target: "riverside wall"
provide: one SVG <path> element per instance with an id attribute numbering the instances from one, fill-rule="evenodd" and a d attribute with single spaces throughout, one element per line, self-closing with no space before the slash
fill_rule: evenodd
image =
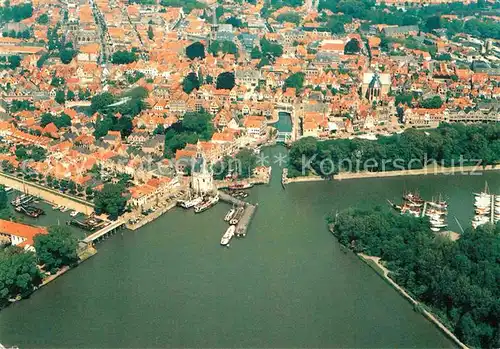
<path id="1" fill-rule="evenodd" d="M 64 194 L 50 188 L 47 188 L 35 183 L 25 182 L 15 177 L 0 172 L 0 184 L 7 186 L 19 191 L 39 197 L 52 204 L 62 205 L 68 207 L 69 209 L 78 211 L 88 215 L 94 212 L 93 204 L 81 199 Z"/>

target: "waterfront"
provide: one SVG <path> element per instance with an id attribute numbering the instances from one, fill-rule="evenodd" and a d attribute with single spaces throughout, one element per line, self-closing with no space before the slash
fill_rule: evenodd
<path id="1" fill-rule="evenodd" d="M 246 239 L 234 239 L 229 249 L 219 247 L 220 237 L 227 227 L 223 218 L 229 206 L 221 203 L 202 214 L 176 209 L 135 232 L 123 231 L 99 244 L 97 255 L 37 292 L 29 299 L 19 302 L 0 312 L 0 338 L 2 343 L 22 347 L 331 347 L 452 347 L 451 343 L 404 299 L 355 256 L 342 250 L 326 228 L 325 217 L 330 211 L 350 207 L 387 206 L 386 198 L 398 202 L 403 190 L 418 189 L 425 198 L 441 193 L 450 203 L 450 229 L 459 230 L 453 217 L 457 216 L 465 226 L 472 216 L 473 191 L 481 191 L 486 179 L 492 193 L 500 193 L 500 176 L 493 171 L 480 176 L 441 176 L 382 178 L 290 184 L 283 190 L 280 184 L 280 169 L 275 166 L 271 184 L 253 188 L 248 201 L 260 203 Z M 282 148 L 272 148 L 271 153 Z"/>

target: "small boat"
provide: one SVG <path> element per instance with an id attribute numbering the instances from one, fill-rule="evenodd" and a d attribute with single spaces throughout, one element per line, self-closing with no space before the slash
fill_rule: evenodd
<path id="1" fill-rule="evenodd" d="M 71 217 L 75 217 L 80 213 L 77 211 L 72 211 L 70 214 Z"/>
<path id="2" fill-rule="evenodd" d="M 65 212 L 69 210 L 69 208 L 65 206 L 62 206 L 60 209 L 61 212 Z"/>
<path id="3" fill-rule="evenodd" d="M 230 209 L 226 215 L 224 219 L 224 221 L 229 222 L 233 216 L 236 211 L 235 209 Z"/>
<path id="4" fill-rule="evenodd" d="M 53 208 L 51 209 L 56 210 L 60 210 L 61 206 L 59 205 L 55 205 L 51 207 Z"/>
<path id="5" fill-rule="evenodd" d="M 416 193 L 409 192 L 404 195 L 403 194 L 403 199 L 407 201 L 411 202 L 415 204 L 423 204 L 424 202 L 424 201 L 420 196 L 420 195 Z"/>
<path id="6" fill-rule="evenodd" d="M 433 227 L 429 228 L 434 232 L 438 232 L 442 229 L 441 228 Z"/>
<path id="7" fill-rule="evenodd" d="M 13 190 L 11 187 L 5 186 L 4 189 L 5 192 L 7 193 Z"/>
<path id="8" fill-rule="evenodd" d="M 234 235 L 236 228 L 234 225 L 231 225 L 226 231 L 222 237 L 220 243 L 223 246 L 227 246 Z"/>
<path id="9" fill-rule="evenodd" d="M 196 206 L 202 203 L 203 202 L 203 198 L 204 197 L 200 196 L 190 200 L 180 200 L 177 202 L 179 206 L 180 206 L 183 208 L 188 209 Z"/>

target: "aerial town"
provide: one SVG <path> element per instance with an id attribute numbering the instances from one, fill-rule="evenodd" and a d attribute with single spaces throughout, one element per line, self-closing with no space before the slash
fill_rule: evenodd
<path id="1" fill-rule="evenodd" d="M 0 279 L 0 308 L 18 300 L 96 253 L 95 243 L 122 229 L 137 230 L 179 206 L 200 213 L 212 207 L 220 200 L 229 204 L 225 220 L 229 226 L 220 243 L 226 247 L 233 236 L 244 236 L 258 206 L 246 201 L 249 187 L 271 182 L 272 162 L 261 154 L 266 147 L 280 145 L 298 158 L 311 143 L 320 154 L 320 142 L 371 141 L 415 131 L 439 129 L 440 125 L 490 125 L 500 122 L 500 2 L 493 0 L 339 0 L 36 0 L 30 1 L 4 0 L 0 10 L 0 245 L 21 247 L 38 265 L 28 286 L 15 287 Z M 298 160 L 273 175 L 280 177 L 282 186 L 293 181 L 308 181 L 322 176 L 316 164 L 316 173 L 299 173 Z M 63 236 L 74 252 L 56 257 L 51 246 L 59 235 Z M 55 229 L 38 222 L 39 216 L 68 212 Z M 76 240 L 67 226 L 82 232 Z M 495 136 L 485 132 L 487 147 Z"/>

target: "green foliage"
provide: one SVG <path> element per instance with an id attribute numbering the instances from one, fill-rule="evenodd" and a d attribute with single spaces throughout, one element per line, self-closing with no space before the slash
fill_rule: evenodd
<path id="1" fill-rule="evenodd" d="M 270 0 L 270 4 L 273 8 L 278 9 L 282 7 L 299 7 L 303 5 L 305 1 L 301 0 Z"/>
<path id="2" fill-rule="evenodd" d="M 194 9 L 203 9 L 207 6 L 203 3 L 199 2 L 195 0 L 161 0 L 160 3 L 162 6 L 171 7 L 182 7 L 185 13 L 188 14 Z"/>
<path id="3" fill-rule="evenodd" d="M 222 41 L 216 40 L 209 46 L 208 51 L 210 53 L 215 56 L 217 56 L 220 51 L 224 54 L 232 54 L 236 55 L 238 53 L 238 49 L 235 43 L 231 41 L 226 41 L 228 40 Z"/>
<path id="4" fill-rule="evenodd" d="M 64 90 L 59 90 L 56 92 L 55 99 L 55 100 L 58 104 L 63 105 L 65 103 L 65 99 L 66 99 Z"/>
<path id="5" fill-rule="evenodd" d="M 244 26 L 244 25 L 241 20 L 233 16 L 232 16 L 227 19 L 226 19 L 225 23 L 227 24 L 231 24 L 232 26 L 236 28 L 240 28 Z"/>
<path id="6" fill-rule="evenodd" d="M 3 32 L 2 35 L 4 37 L 8 37 L 22 39 L 27 39 L 32 37 L 32 32 L 28 29 L 23 31 L 17 31 L 13 30 L 6 32 L 8 31 Z"/>
<path id="7" fill-rule="evenodd" d="M 135 52 L 131 51 L 121 50 L 117 50 L 119 51 L 114 52 L 111 59 L 112 63 L 115 64 L 121 65 L 122 64 L 129 64 L 136 61 L 137 60 L 137 56 Z"/>
<path id="8" fill-rule="evenodd" d="M 188 143 L 193 144 L 200 140 L 210 140 L 214 131 L 211 115 L 203 111 L 196 113 L 186 113 L 182 121 L 180 121 L 172 125 L 167 130 L 165 134 L 165 156 L 169 158 L 173 156 L 176 150 L 184 148 Z"/>
<path id="9" fill-rule="evenodd" d="M 49 22 L 49 16 L 45 13 L 39 16 L 36 21 L 38 22 L 36 23 L 43 25 L 47 25 Z"/>
<path id="10" fill-rule="evenodd" d="M 440 96 L 435 96 L 430 98 L 422 100 L 421 103 L 421 107 L 428 109 L 438 109 L 442 107 L 443 102 Z"/>
<path id="11" fill-rule="evenodd" d="M 231 90 L 235 85 L 235 77 L 233 72 L 223 72 L 217 77 L 216 86 L 217 89 L 227 89 Z"/>
<path id="12" fill-rule="evenodd" d="M 495 124 L 480 124 L 468 126 L 460 124 L 444 124 L 436 129 L 426 131 L 411 129 L 407 130 L 403 133 L 386 137 L 382 137 L 375 141 L 356 139 L 351 140 L 345 139 L 328 140 L 320 142 L 310 137 L 303 138 L 293 143 L 289 155 L 289 176 L 295 176 L 316 173 L 320 175 L 327 176 L 343 171 L 356 171 L 356 163 L 360 164 L 360 170 L 375 171 L 386 171 L 421 168 L 429 162 L 434 160 L 445 166 L 476 165 L 476 160 L 482 160 L 482 165 L 494 164 L 500 161 L 500 126 Z"/>
<path id="13" fill-rule="evenodd" d="M 202 43 L 198 42 L 196 42 L 186 47 L 186 54 L 189 59 L 194 60 L 195 58 L 204 59 L 205 57 L 205 47 Z"/>
<path id="14" fill-rule="evenodd" d="M 303 87 L 305 78 L 305 74 L 302 72 L 298 72 L 289 76 L 285 81 L 285 88 L 289 87 L 292 88 L 300 89 Z"/>
<path id="15" fill-rule="evenodd" d="M 436 55 L 435 60 L 440 61 L 451 61 L 452 59 L 451 55 L 448 53 L 444 53 L 442 54 Z"/>
<path id="16" fill-rule="evenodd" d="M 196 73 L 192 72 L 191 72 L 184 78 L 183 83 L 183 90 L 188 94 L 190 94 L 193 90 L 198 89 L 199 89 L 200 85 L 200 82 Z"/>
<path id="17" fill-rule="evenodd" d="M 278 14 L 277 20 L 282 23 L 285 22 L 293 23 L 297 25 L 299 25 L 302 19 L 300 15 L 296 12 L 293 12 L 289 11 L 291 12 L 286 12 L 279 15 Z"/>
<path id="18" fill-rule="evenodd" d="M 125 210 L 127 199 L 125 196 L 126 190 L 122 184 L 118 184 L 106 183 L 101 191 L 97 191 L 94 198 L 95 210 L 97 214 L 108 214 L 110 219 L 115 220 L 122 214 Z"/>
<path id="19" fill-rule="evenodd" d="M 55 116 L 54 116 L 50 113 L 45 113 L 41 115 L 41 120 L 40 125 L 43 127 L 51 123 L 54 123 L 57 128 L 68 127 L 72 124 L 70 116 L 64 113 L 62 113 L 59 117 Z"/>
<path id="20" fill-rule="evenodd" d="M 409 92 L 410 93 L 405 93 L 397 94 L 395 97 L 395 105 L 397 106 L 400 104 L 405 104 L 409 106 L 412 106 L 412 102 L 414 97 L 413 93 Z"/>
<path id="21" fill-rule="evenodd" d="M 266 56 L 278 57 L 282 56 L 283 52 L 283 47 L 277 43 L 273 43 L 264 38 L 263 37 L 260 41 L 261 51 L 262 49 L 262 54 Z"/>
<path id="22" fill-rule="evenodd" d="M 430 32 L 430 31 L 441 28 L 441 17 L 438 15 L 435 16 L 427 17 L 424 28 L 425 30 Z"/>
<path id="23" fill-rule="evenodd" d="M 75 56 L 77 52 L 75 50 L 71 49 L 61 49 L 60 52 L 59 56 L 63 64 L 69 64 Z"/>
<path id="24" fill-rule="evenodd" d="M 26 100 L 13 100 L 11 103 L 10 110 L 12 113 L 16 113 L 20 111 L 26 110 L 31 111 L 35 110 L 35 108 L 31 102 Z"/>
<path id="25" fill-rule="evenodd" d="M 42 275 L 36 264 L 35 255 L 30 252 L 26 252 L 22 249 L 15 246 L 0 249 L 0 308 L 9 304 L 8 300 L 17 297 L 18 295 L 27 296 L 33 292 L 34 287 L 38 286 L 42 280 Z"/>
<path id="26" fill-rule="evenodd" d="M 379 210 L 349 210 L 329 217 L 328 221 L 334 224 L 333 232 L 342 244 L 358 252 L 380 257 L 386 262 L 392 278 L 420 301 L 436 310 L 446 318 L 446 322 L 458 337 L 471 347 L 493 348 L 499 346 L 498 323 L 500 316 L 500 289 L 497 284 L 500 273 L 500 226 L 482 226 L 475 230 L 468 228 L 456 242 L 435 235 L 430 231 L 428 219 L 397 215 Z"/>
<path id="27" fill-rule="evenodd" d="M 356 54 L 360 52 L 361 48 L 361 46 L 357 39 L 352 38 L 349 42 L 348 41 L 344 48 L 344 53 L 347 54 Z"/>
<path id="28" fill-rule="evenodd" d="M 114 95 L 108 92 L 103 92 L 103 93 L 93 96 L 91 102 L 91 107 L 92 113 L 103 109 L 109 105 L 114 103 L 115 100 Z"/>
<path id="29" fill-rule="evenodd" d="M 22 58 L 18 55 L 11 55 L 13 56 L 3 57 L 0 60 L 0 68 L 5 69 L 15 69 L 19 67 L 22 60 Z"/>
<path id="30" fill-rule="evenodd" d="M 9 21 L 19 22 L 24 19 L 29 18 L 33 15 L 33 7 L 31 3 L 27 3 L 16 5 L 12 5 L 7 1 L 3 7 L 0 7 L 0 22 L 11 22 Z"/>
<path id="31" fill-rule="evenodd" d="M 65 84 L 65 79 L 63 77 L 59 77 L 53 76 L 51 80 L 51 86 L 58 87 L 64 86 Z"/>
<path id="32" fill-rule="evenodd" d="M 134 84 L 145 76 L 142 72 L 138 71 L 135 71 L 126 75 L 126 79 L 129 84 Z"/>
<path id="33" fill-rule="evenodd" d="M 257 164 L 257 158 L 254 152 L 250 149 L 244 148 L 238 152 L 235 157 L 237 161 L 236 163 L 238 166 L 237 171 L 239 178 L 248 178 L 252 176 L 255 168 Z"/>
<path id="34" fill-rule="evenodd" d="M 31 159 L 38 162 L 43 161 L 46 159 L 46 151 L 45 149 L 35 145 L 24 145 L 20 144 L 16 146 L 15 154 L 18 161 L 27 160 Z"/>
<path id="35" fill-rule="evenodd" d="M 251 59 L 261 59 L 262 57 L 262 53 L 258 47 L 256 46 L 255 45 L 252 49 L 251 54 Z"/>
<path id="36" fill-rule="evenodd" d="M 4 185 L 0 185 L 0 210 L 3 210 L 7 208 L 8 206 L 8 199 L 7 194 L 5 190 L 5 186 Z"/>
<path id="37" fill-rule="evenodd" d="M 326 29 L 332 33 L 335 34 L 341 34 L 345 33 L 345 31 L 344 27 L 345 21 L 341 16 L 332 16 L 328 21 L 326 24 Z"/>
<path id="38" fill-rule="evenodd" d="M 148 36 L 149 40 L 153 40 L 154 38 L 154 34 L 153 27 L 150 25 L 149 24 L 147 35 L 148 33 Z"/>
<path id="39" fill-rule="evenodd" d="M 72 266 L 78 261 L 77 250 L 77 239 L 72 234 L 69 228 L 63 225 L 61 226 L 58 225 L 49 227 L 48 234 L 39 234 L 34 237 L 34 248 L 35 246 L 37 256 L 41 263 L 45 265 L 45 270 L 55 273 L 60 268 L 64 266 Z"/>

